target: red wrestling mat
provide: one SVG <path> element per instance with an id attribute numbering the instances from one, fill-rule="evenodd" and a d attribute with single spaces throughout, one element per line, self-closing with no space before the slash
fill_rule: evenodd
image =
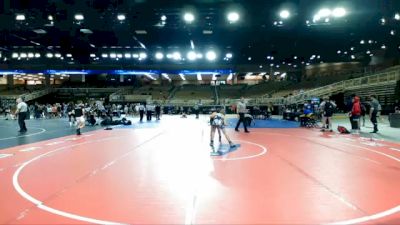
<path id="1" fill-rule="evenodd" d="M 81 137 L 71 136 L 8 149 L 0 151 L 0 224 L 75 224 L 90 223 L 109 224 L 113 223 L 146 224 L 318 224 L 337 223 L 348 224 L 359 223 L 364 224 L 371 223 L 400 224 L 400 148 L 398 144 L 314 131 L 306 129 L 255 129 L 249 134 L 229 132 L 236 143 L 241 144 L 239 149 L 221 157 L 210 157 L 208 143 L 208 128 L 204 127 L 193 132 L 193 127 L 184 127 L 179 130 L 145 129 L 136 130 L 130 129 L 84 133 Z"/>

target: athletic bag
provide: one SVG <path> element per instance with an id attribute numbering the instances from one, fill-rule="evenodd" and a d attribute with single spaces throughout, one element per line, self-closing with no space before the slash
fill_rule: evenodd
<path id="1" fill-rule="evenodd" d="M 346 128 L 342 126 L 338 126 L 337 130 L 338 130 L 339 133 L 344 134 L 350 134 L 350 133 Z"/>

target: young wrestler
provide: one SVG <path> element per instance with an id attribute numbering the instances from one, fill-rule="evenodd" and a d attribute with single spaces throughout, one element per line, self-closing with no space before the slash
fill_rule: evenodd
<path id="1" fill-rule="evenodd" d="M 228 141 L 231 148 L 235 147 L 235 146 L 227 134 L 225 130 L 225 111 L 226 110 L 222 109 L 218 112 L 213 112 L 210 117 L 211 128 L 210 139 L 210 146 L 214 147 L 213 146 L 214 142 L 213 140 L 215 135 L 215 130 L 219 130 L 218 131 L 220 135 L 219 138 L 221 142 L 221 132 L 223 133 L 225 137 Z"/>

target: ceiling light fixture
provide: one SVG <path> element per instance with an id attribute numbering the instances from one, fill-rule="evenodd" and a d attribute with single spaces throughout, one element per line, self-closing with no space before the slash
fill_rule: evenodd
<path id="1" fill-rule="evenodd" d="M 155 58 L 158 60 L 162 60 L 164 58 L 164 54 L 160 52 L 158 52 L 155 54 Z"/>
<path id="2" fill-rule="evenodd" d="M 280 10 L 279 16 L 283 19 L 288 19 L 290 16 L 290 12 L 287 10 L 282 10 L 281 12 Z"/>
<path id="3" fill-rule="evenodd" d="M 26 19 L 24 14 L 17 14 L 16 17 L 17 22 L 18 21 L 22 21 Z"/>
<path id="4" fill-rule="evenodd" d="M 123 14 L 119 14 L 117 17 L 118 20 L 120 21 L 124 21 L 126 18 L 127 17 Z"/>
<path id="5" fill-rule="evenodd" d="M 206 56 L 207 60 L 212 61 L 214 61 L 216 58 L 216 53 L 213 51 L 208 51 L 206 54 Z"/>
<path id="6" fill-rule="evenodd" d="M 192 61 L 196 60 L 197 57 L 195 52 L 193 51 L 189 51 L 187 54 L 187 56 L 188 60 Z"/>
<path id="7" fill-rule="evenodd" d="M 229 14 L 228 12 L 227 18 L 230 23 L 234 23 L 238 21 L 240 17 L 238 13 L 236 12 L 230 12 Z"/>
<path id="8" fill-rule="evenodd" d="M 188 23 L 192 23 L 193 22 L 195 18 L 193 14 L 191 13 L 185 13 L 183 19 L 184 17 L 184 20 Z"/>
<path id="9" fill-rule="evenodd" d="M 337 7 L 339 8 L 335 8 L 332 12 L 332 15 L 335 17 L 344 17 L 347 13 L 346 9 L 342 7 Z"/>

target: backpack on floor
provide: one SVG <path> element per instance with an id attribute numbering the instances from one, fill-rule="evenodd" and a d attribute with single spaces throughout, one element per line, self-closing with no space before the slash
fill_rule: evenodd
<path id="1" fill-rule="evenodd" d="M 339 133 L 344 134 L 350 134 L 350 133 L 346 128 L 342 126 L 338 126 L 337 130 L 338 130 Z"/>

